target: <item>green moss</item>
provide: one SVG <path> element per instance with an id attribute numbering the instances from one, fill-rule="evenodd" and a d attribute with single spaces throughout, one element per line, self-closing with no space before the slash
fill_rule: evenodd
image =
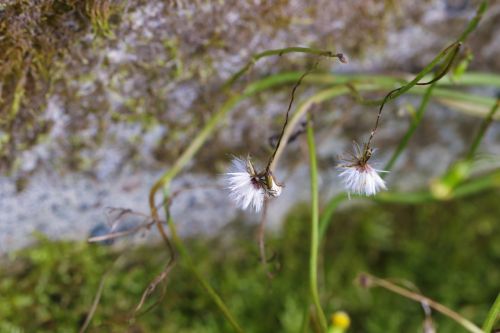
<path id="1" fill-rule="evenodd" d="M 500 213 L 497 191 L 459 201 L 413 206 L 375 205 L 344 210 L 335 216 L 324 247 L 320 282 L 321 298 L 327 314 L 342 309 L 350 314 L 354 332 L 417 332 L 424 318 L 420 305 L 383 290 L 364 291 L 352 283 L 359 272 L 366 271 L 380 276 L 403 279 L 415 285 L 422 292 L 480 324 L 498 291 L 500 252 L 500 226 L 496 222 Z M 290 215 L 280 235 L 268 235 L 266 242 L 270 258 L 269 267 L 276 277 L 269 279 L 259 260 L 254 227 L 233 223 L 219 237 L 190 239 L 187 243 L 199 269 L 219 292 L 247 332 L 296 332 L 300 324 L 307 294 L 308 230 L 309 219 L 306 206 L 299 206 Z M 4 261 L 0 276 L 0 331 L 74 332 L 82 323 L 90 307 L 101 277 L 114 263 L 119 253 L 109 247 L 70 242 L 52 242 L 42 239 L 37 246 L 19 252 Z M 106 280 L 103 294 L 89 332 L 122 332 L 129 329 L 138 332 L 231 332 L 230 328 L 190 275 L 178 264 L 169 279 L 167 293 L 160 305 L 129 323 L 127 319 L 147 284 L 159 273 L 166 257 L 163 247 L 141 247 L 128 251 L 113 267 Z M 440 332 L 461 332 L 461 327 L 446 317 L 435 314 L 434 318 Z M 146 303 L 151 305 L 157 294 Z"/>
<path id="2" fill-rule="evenodd" d="M 3 5 L 0 9 L 0 47 L 2 51 L 0 55 L 0 112 L 1 116 L 0 130 L 10 134 L 7 142 L 4 142 L 0 151 L 0 168 L 9 170 L 12 166 L 12 162 L 20 151 L 28 149 L 37 143 L 37 137 L 46 133 L 50 128 L 44 121 L 41 116 L 46 104 L 46 99 L 51 87 L 51 81 L 57 78 L 53 75 L 57 65 L 57 61 L 78 38 L 88 31 L 88 27 L 92 24 L 97 32 L 109 33 L 108 21 L 111 14 L 111 2 L 107 0 L 87 0 L 83 1 L 73 0 L 25 0 L 23 1 L 13 1 Z"/>

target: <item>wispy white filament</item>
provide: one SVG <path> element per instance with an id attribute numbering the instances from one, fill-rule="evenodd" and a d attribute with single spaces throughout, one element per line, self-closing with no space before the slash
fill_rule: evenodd
<path id="1" fill-rule="evenodd" d="M 262 209 L 265 196 L 266 193 L 264 188 L 259 183 L 255 181 L 254 176 L 256 175 L 251 175 L 247 165 L 247 161 L 239 158 L 234 158 L 230 170 L 225 175 L 225 181 L 230 192 L 230 196 L 239 207 L 246 210 L 250 205 L 257 213 Z"/>
<path id="2" fill-rule="evenodd" d="M 341 179 L 342 177 L 342 182 L 349 193 L 353 193 L 361 195 L 365 195 L 369 196 L 374 195 L 381 190 L 387 189 L 384 181 L 378 174 L 379 170 L 372 168 L 368 163 L 363 166 L 357 165 L 339 167 L 343 170 L 340 174 Z"/>

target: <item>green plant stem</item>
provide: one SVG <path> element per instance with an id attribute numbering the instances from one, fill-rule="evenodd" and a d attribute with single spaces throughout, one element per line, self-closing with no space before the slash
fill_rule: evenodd
<path id="1" fill-rule="evenodd" d="M 415 131 L 420 124 L 423 118 L 423 116 L 427 108 L 435 84 L 431 84 L 426 90 L 414 118 L 404 136 L 388 162 L 383 170 L 390 171 L 394 165 L 409 142 Z"/>
<path id="2" fill-rule="evenodd" d="M 497 99 L 496 103 L 493 105 L 490 111 L 487 116 L 482 122 L 477 134 L 476 135 L 471 146 L 467 155 L 467 159 L 472 160 L 488 128 L 492 122 L 495 115 L 500 105 L 500 99 Z"/>
<path id="3" fill-rule="evenodd" d="M 310 304 L 309 300 L 308 300 L 305 307 L 304 306 L 303 316 L 300 329 L 299 332 L 302 333 L 307 333 L 308 329 L 309 319 L 309 312 Z"/>
<path id="4" fill-rule="evenodd" d="M 223 85 L 223 89 L 226 89 L 233 85 L 235 81 L 236 81 L 243 75 L 260 59 L 271 56 L 281 56 L 285 54 L 292 53 L 305 53 L 319 56 L 332 57 L 336 57 L 340 59 L 340 54 L 336 54 L 330 51 L 326 50 L 317 49 L 304 47 L 290 47 L 284 48 L 271 50 L 267 50 L 257 54 L 253 55 L 251 59 Z"/>
<path id="5" fill-rule="evenodd" d="M 402 86 L 396 91 L 388 97 L 378 100 L 360 101 L 366 105 L 379 105 L 387 103 L 397 98 L 407 92 L 414 87 L 418 85 L 421 80 L 434 69 L 434 67 L 440 63 L 443 59 L 447 58 L 448 52 L 456 52 L 457 48 L 459 48 L 461 44 L 459 43 L 455 43 L 442 51 L 421 71 L 415 76 L 413 80 Z"/>
<path id="6" fill-rule="evenodd" d="M 488 333 L 492 332 L 493 326 L 500 315 L 500 292 L 497 296 L 495 301 L 490 310 L 484 323 L 482 328 L 485 333 Z"/>
<path id="7" fill-rule="evenodd" d="M 219 309 L 236 332 L 240 333 L 244 332 L 243 330 L 229 310 L 222 299 L 197 269 L 189 253 L 182 240 L 178 235 L 175 224 L 171 216 L 168 212 L 168 200 L 165 200 L 165 205 L 164 205 L 166 217 L 170 231 L 171 231 L 172 239 L 176 248 L 179 252 L 181 257 L 180 259 L 185 263 L 188 269 Z M 168 194 L 166 190 L 164 190 L 164 196 L 168 199 Z"/>
<path id="8" fill-rule="evenodd" d="M 460 36 L 457 41 L 460 42 L 464 42 L 465 40 L 469 35 L 471 33 L 475 30 L 479 23 L 482 17 L 488 8 L 489 2 L 488 0 L 483 0 L 479 6 L 474 17 L 468 24 L 466 28 Z"/>
<path id="9" fill-rule="evenodd" d="M 318 231 L 319 221 L 319 204 L 318 183 L 317 168 L 316 151 L 313 126 L 310 114 L 308 114 L 307 125 L 307 140 L 309 152 L 310 166 L 311 196 L 311 242 L 309 268 L 309 277 L 310 295 L 316 310 L 316 314 L 318 318 L 323 331 L 323 332 L 327 332 L 327 321 L 319 300 L 317 280 L 318 259 L 319 245 L 319 235 Z"/>
<path id="10" fill-rule="evenodd" d="M 345 73 L 315 73 L 309 75 L 309 77 L 303 81 L 306 82 L 332 84 L 336 84 L 357 83 L 361 82 L 378 84 L 383 83 L 387 84 L 404 83 L 411 79 L 415 74 L 405 73 L 387 75 L 377 74 Z M 500 75 L 491 73 L 471 72 L 466 72 L 458 78 L 452 80 L 450 75 L 445 76 L 435 84 L 440 87 L 473 86 L 485 86 L 500 87 Z M 300 76 L 300 72 L 281 72 L 268 77 L 280 76 L 288 74 L 293 75 L 295 79 Z M 427 74 L 421 80 L 428 81 L 433 80 L 434 74 Z"/>
<path id="11" fill-rule="evenodd" d="M 342 192 L 332 198 L 328 203 L 324 209 L 321 214 L 319 225 L 319 236 L 321 241 L 323 239 L 329 225 L 332 217 L 338 206 L 349 197 L 346 193 Z"/>

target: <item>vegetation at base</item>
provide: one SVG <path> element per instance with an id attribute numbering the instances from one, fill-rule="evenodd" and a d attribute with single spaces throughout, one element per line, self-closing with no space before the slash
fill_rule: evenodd
<path id="1" fill-rule="evenodd" d="M 498 190 L 456 201 L 413 205 L 370 204 L 362 206 L 352 204 L 337 213 L 327 232 L 320 259 L 319 282 L 320 299 L 327 315 L 342 309 L 351 315 L 351 332 L 417 332 L 422 325 L 424 314 L 419 304 L 381 289 L 363 290 L 353 282 L 362 270 L 385 278 L 404 279 L 406 286 L 415 285 L 421 293 L 442 303 L 478 324 L 482 323 L 497 294 L 500 277 L 500 235 L 498 195 Z M 231 328 L 186 269 L 180 265 L 169 278 L 166 295 L 159 305 L 132 320 L 128 317 L 137 304 L 145 287 L 160 271 L 166 255 L 161 245 L 130 248 L 113 267 L 119 251 L 107 246 L 77 242 L 54 242 L 41 238 L 36 246 L 19 251 L 2 260 L 0 274 L 0 332 L 75 332 L 82 325 L 91 306 L 103 274 L 112 267 L 105 281 L 102 297 L 88 331 L 95 332 L 231 332 Z M 306 205 L 298 207 L 290 213 L 280 234 L 267 234 L 266 244 L 271 260 L 268 267 L 275 275 L 271 280 L 259 259 L 255 226 L 232 223 L 218 236 L 211 238 L 194 238 L 186 240 L 197 267 L 219 293 L 245 330 L 249 332 L 298 332 L 302 323 L 304 308 L 308 295 L 308 272 L 305 268 L 309 257 L 308 228 L 309 217 Z M 434 313 L 439 332 L 462 332 L 462 328 L 448 318 Z M 149 299 L 145 308 L 155 300 Z"/>

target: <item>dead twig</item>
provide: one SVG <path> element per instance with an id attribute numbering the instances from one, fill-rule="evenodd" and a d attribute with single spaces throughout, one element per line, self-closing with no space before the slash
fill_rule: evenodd
<path id="1" fill-rule="evenodd" d="M 362 273 L 358 278 L 358 281 L 361 286 L 366 288 L 375 287 L 380 287 L 412 300 L 416 301 L 422 304 L 426 304 L 431 308 L 452 319 L 469 331 L 473 333 L 484 333 L 483 330 L 470 321 L 459 314 L 440 303 L 420 294 L 411 291 L 395 284 L 387 280 L 376 277 L 366 273 Z"/>

